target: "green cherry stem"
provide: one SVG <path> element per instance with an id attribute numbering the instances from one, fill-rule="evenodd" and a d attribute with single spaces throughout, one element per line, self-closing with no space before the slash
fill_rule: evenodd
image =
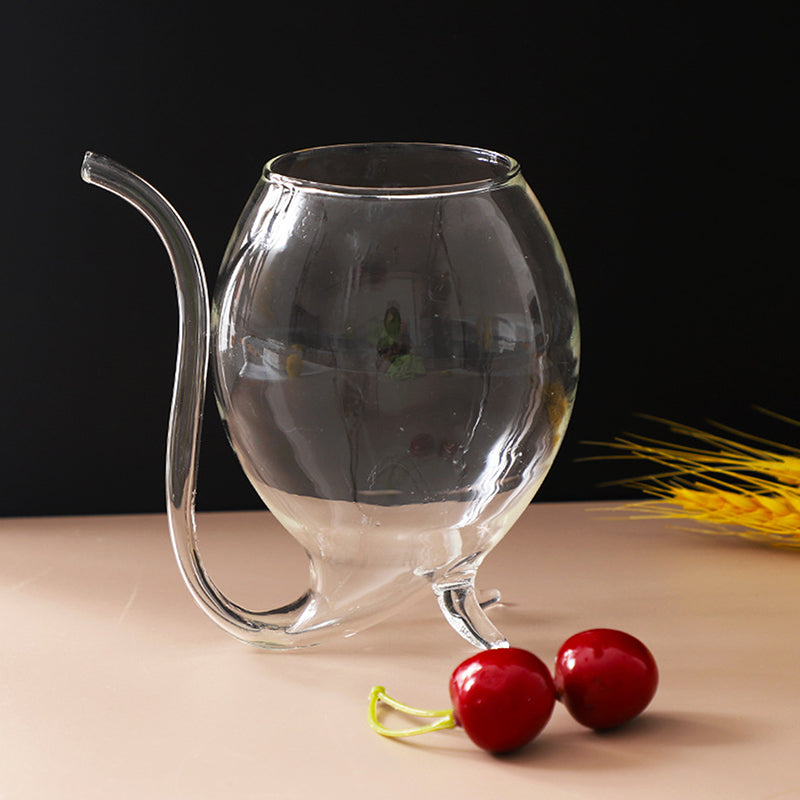
<path id="1" fill-rule="evenodd" d="M 404 704 L 387 695 L 383 686 L 376 686 L 371 689 L 369 700 L 369 723 L 373 730 L 384 736 L 393 738 L 414 736 L 442 729 L 454 728 L 456 724 L 453 709 L 437 710 L 417 709 Z M 380 701 L 396 710 L 411 716 L 426 718 L 440 718 L 436 721 L 416 728 L 396 730 L 387 728 L 379 722 L 377 708 Z"/>

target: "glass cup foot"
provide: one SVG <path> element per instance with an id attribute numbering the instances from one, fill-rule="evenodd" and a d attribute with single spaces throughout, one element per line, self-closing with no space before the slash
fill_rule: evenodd
<path id="1" fill-rule="evenodd" d="M 474 586 L 474 580 L 468 580 L 457 583 L 434 584 L 433 588 L 444 616 L 448 623 L 465 639 L 479 649 L 509 648 L 509 643 L 505 636 L 498 630 L 485 613 L 484 609 L 499 602 L 500 594 L 496 589 L 481 593 L 480 598 Z"/>

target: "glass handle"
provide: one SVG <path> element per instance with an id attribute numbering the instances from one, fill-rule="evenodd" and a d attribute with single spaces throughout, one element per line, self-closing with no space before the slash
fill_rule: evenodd
<path id="1" fill-rule="evenodd" d="M 173 547 L 183 578 L 198 605 L 224 630 L 240 640 L 260 646 L 283 649 L 310 645 L 323 638 L 323 632 L 309 630 L 316 603 L 310 590 L 293 603 L 272 611 L 250 612 L 229 601 L 214 584 L 204 568 L 198 547 L 195 508 L 196 474 L 207 373 L 210 331 L 208 294 L 200 255 L 186 226 L 171 204 L 152 186 L 123 166 L 104 156 L 87 151 L 81 170 L 83 181 L 114 193 L 135 207 L 155 228 L 168 253 L 174 274 L 179 310 L 179 340 L 167 445 L 166 470 L 167 511 Z"/>

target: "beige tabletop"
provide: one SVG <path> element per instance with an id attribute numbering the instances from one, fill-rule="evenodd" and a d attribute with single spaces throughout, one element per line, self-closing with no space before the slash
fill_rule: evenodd
<path id="1" fill-rule="evenodd" d="M 452 667 L 474 651 L 446 625 L 431 594 L 405 613 L 347 640 L 293 653 L 266 652 L 243 645 L 223 633 L 192 603 L 175 566 L 163 515 L 0 520 L 0 798 L 332 798 L 360 796 L 387 798 L 703 798 L 800 798 L 800 554 L 682 532 L 660 522 L 619 521 L 595 504 L 534 504 L 487 560 L 479 576 L 482 588 L 499 587 L 505 600 L 491 615 L 513 644 L 531 649 L 550 664 L 564 638 L 587 627 L 621 627 L 646 641 L 659 662 L 662 683 L 653 704 L 636 723 L 602 736 L 579 727 L 559 705 L 547 729 L 532 745 L 510 756 L 493 757 L 474 748 L 459 729 L 401 741 L 381 738 L 366 725 L 367 695 L 376 682 L 410 705 L 435 708 L 448 705 L 447 682 Z M 199 529 L 211 575 L 242 604 L 269 607 L 290 601 L 305 587 L 304 554 L 268 513 L 200 514 Z"/>

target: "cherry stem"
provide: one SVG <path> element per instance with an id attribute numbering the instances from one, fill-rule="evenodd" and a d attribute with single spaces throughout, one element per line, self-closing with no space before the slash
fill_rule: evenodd
<path id="1" fill-rule="evenodd" d="M 408 737 L 445 729 L 454 728 L 456 724 L 453 709 L 438 710 L 418 709 L 399 702 L 385 693 L 385 688 L 381 686 L 376 686 L 371 689 L 369 700 L 369 725 L 379 734 L 388 737 Z M 426 718 L 439 718 L 437 722 L 430 723 L 416 728 L 396 730 L 387 728 L 379 722 L 377 708 L 380 701 L 394 709 L 411 716 Z"/>

